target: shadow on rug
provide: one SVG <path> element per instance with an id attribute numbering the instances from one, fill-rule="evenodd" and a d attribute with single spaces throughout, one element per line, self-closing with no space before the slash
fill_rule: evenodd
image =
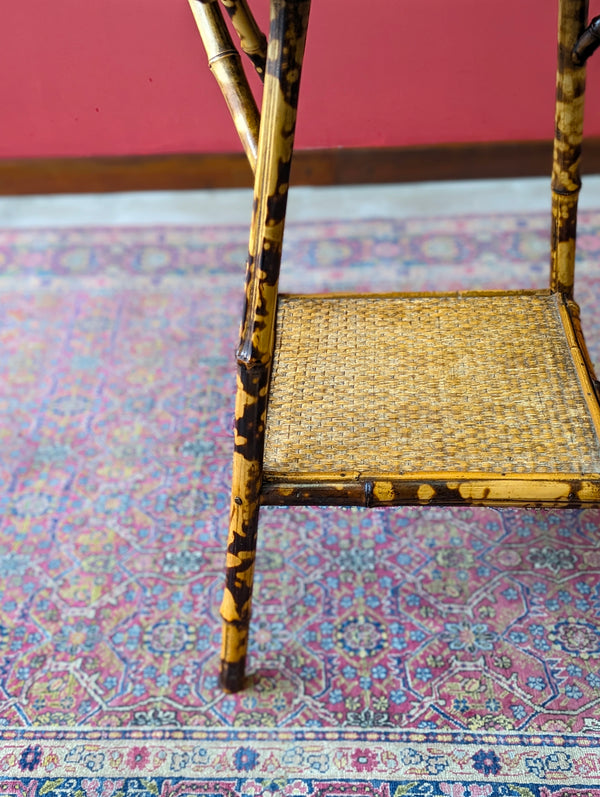
<path id="1" fill-rule="evenodd" d="M 0 441 L 0 575 L 0 782 L 4 794 L 107 796 L 114 795 L 449 795 L 453 797 L 600 797 L 600 510 L 530 511 L 475 509 L 265 509 L 258 561 L 249 689 L 227 696 L 217 686 L 223 556 L 228 514 L 235 345 L 242 302 L 246 228 L 167 228 L 0 231 Z M 548 272 L 548 217 L 532 215 L 290 225 L 285 246 L 293 263 L 282 280 L 283 290 L 409 290 L 544 286 Z M 595 267 L 600 257 L 600 213 L 587 212 L 580 219 L 579 298 L 593 358 L 600 360 L 600 280 Z"/>

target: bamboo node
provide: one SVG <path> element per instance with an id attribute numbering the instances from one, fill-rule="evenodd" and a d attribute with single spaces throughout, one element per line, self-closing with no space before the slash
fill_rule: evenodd
<path id="1" fill-rule="evenodd" d="M 220 52 L 213 56 L 208 59 L 209 66 L 212 67 L 213 64 L 219 61 L 227 59 L 232 57 L 239 61 L 240 57 L 238 51 L 234 49 L 229 49 Z"/>

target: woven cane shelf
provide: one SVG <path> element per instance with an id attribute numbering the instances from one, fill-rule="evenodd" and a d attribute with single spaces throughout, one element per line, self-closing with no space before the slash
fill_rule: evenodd
<path id="1" fill-rule="evenodd" d="M 578 503 L 600 498 L 600 411 L 564 298 L 555 292 L 533 292 L 338 296 L 280 296 L 265 446 L 263 503 L 334 503 L 337 492 L 341 502 L 365 505 L 464 501 L 541 503 L 562 500 Z"/>

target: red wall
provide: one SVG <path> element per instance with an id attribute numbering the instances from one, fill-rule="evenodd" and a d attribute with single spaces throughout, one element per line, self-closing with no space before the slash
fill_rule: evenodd
<path id="1" fill-rule="evenodd" d="M 542 139 L 552 135 L 556 0 L 313 0 L 297 138 L 299 147 L 396 146 L 424 143 Z M 208 72 L 204 53 L 186 0 L 72 0 L 5 2 L 2 7 L 0 93 L 3 120 L 0 132 L 0 157 L 69 156 L 186 152 L 236 151 L 240 149 L 221 97 Z M 600 58 L 589 69 L 586 135 L 600 135 Z M 600 14 L 600 0 L 592 0 L 591 11 Z M 263 21 L 267 0 L 258 0 Z"/>

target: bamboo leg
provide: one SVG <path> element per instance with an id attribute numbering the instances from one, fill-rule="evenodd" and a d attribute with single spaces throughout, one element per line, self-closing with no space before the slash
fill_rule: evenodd
<path id="1" fill-rule="evenodd" d="M 259 428 L 264 422 L 268 376 L 268 368 L 259 366 L 253 369 L 240 364 L 238 368 L 238 387 L 236 401 L 236 421 L 230 523 L 226 561 L 226 581 L 221 610 L 223 621 L 221 683 L 226 690 L 235 692 L 243 687 L 250 618 L 262 471 L 262 453 L 264 436 Z"/>
<path id="2" fill-rule="evenodd" d="M 289 178 L 293 147 L 300 77 L 310 0 L 272 0 L 269 45 L 262 114 L 246 277 L 246 304 L 238 351 L 238 379 L 230 525 L 228 543 L 226 582 L 221 612 L 224 621 L 222 653 L 221 684 L 229 691 L 238 691 L 243 685 L 251 607 L 253 576 L 260 497 L 268 389 L 272 355 L 277 296 Z"/>
<path id="3" fill-rule="evenodd" d="M 240 56 L 234 45 L 224 20 L 217 0 L 188 0 L 207 54 L 210 68 L 223 94 L 251 167 L 255 171 L 257 152 L 257 144 L 260 120 L 258 109 L 242 66 Z"/>
<path id="4" fill-rule="evenodd" d="M 254 65 L 257 72 L 263 81 L 266 65 L 267 42 L 266 38 L 259 28 L 245 0 L 222 0 L 223 4 L 232 20 L 233 26 L 239 36 L 241 48 L 248 56 Z"/>
<path id="5" fill-rule="evenodd" d="M 579 171 L 583 133 L 583 114 L 585 83 L 585 66 L 578 66 L 573 59 L 572 52 L 586 25 L 588 9 L 588 0 L 560 0 L 559 11 L 559 28 L 556 119 L 552 181 L 552 242 L 550 287 L 572 297 L 574 278 L 577 205 L 581 183 Z"/>

